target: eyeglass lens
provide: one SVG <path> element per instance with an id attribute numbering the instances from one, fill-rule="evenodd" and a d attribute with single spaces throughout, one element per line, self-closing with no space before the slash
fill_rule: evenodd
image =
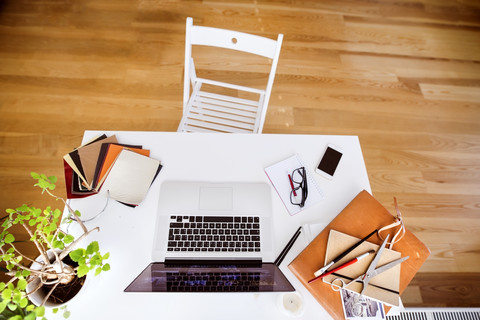
<path id="1" fill-rule="evenodd" d="M 303 167 L 296 169 L 292 172 L 292 179 L 295 185 L 294 188 L 297 194 L 300 193 L 301 197 L 295 197 L 293 193 L 293 190 L 290 194 L 290 199 L 291 203 L 295 205 L 300 205 L 298 206 L 303 207 L 308 194 L 306 175 L 305 169 L 306 168 Z"/>

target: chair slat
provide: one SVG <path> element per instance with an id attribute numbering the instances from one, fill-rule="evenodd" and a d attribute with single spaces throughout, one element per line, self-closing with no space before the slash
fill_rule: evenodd
<path id="1" fill-rule="evenodd" d="M 238 114 L 243 114 L 246 116 L 250 115 L 251 116 L 257 113 L 258 107 L 245 106 L 245 105 L 229 102 L 223 100 L 211 99 L 201 97 L 197 97 L 193 103 L 194 104 L 200 104 L 214 106 L 222 107 L 226 110 L 225 111 L 229 110 L 233 113 Z"/>
<path id="2" fill-rule="evenodd" d="M 241 85 L 231 84 L 214 80 L 207 79 L 201 78 L 196 78 L 196 80 L 206 84 L 218 86 L 237 90 L 242 91 L 244 91 L 259 94 L 265 94 L 265 90 L 254 88 L 242 86 Z"/>
<path id="3" fill-rule="evenodd" d="M 233 121 L 232 122 L 232 123 L 237 122 L 248 123 L 253 125 L 255 122 L 256 118 L 251 116 L 247 117 L 234 115 L 228 112 L 220 111 L 213 109 L 209 109 L 207 105 L 207 107 L 199 106 L 194 105 L 191 109 L 188 115 L 193 116 L 192 114 L 204 114 L 220 118 L 225 118 Z"/>
<path id="4" fill-rule="evenodd" d="M 209 129 L 198 127 L 191 126 L 185 123 L 183 127 L 183 132 L 194 132 L 211 133 L 218 133 L 219 131 L 217 130 Z"/>
<path id="5" fill-rule="evenodd" d="M 219 131 L 235 133 L 252 133 L 252 131 L 239 128 L 232 127 L 223 125 L 205 122 L 192 119 L 187 119 L 185 124 L 192 126 L 196 126 L 205 128 L 214 129 Z"/>
<path id="6" fill-rule="evenodd" d="M 259 102 L 259 101 L 247 99 L 240 98 L 231 96 L 218 94 L 205 91 L 200 91 L 197 95 L 206 97 L 218 100 L 222 100 L 229 101 L 244 105 L 257 106 L 258 106 Z M 260 95 L 259 100 L 262 99 Z"/>
<path id="7" fill-rule="evenodd" d="M 223 117 L 219 117 L 215 116 L 210 113 L 200 113 L 196 114 L 192 113 L 189 113 L 188 116 L 189 119 L 195 119 L 208 122 L 215 123 L 220 123 L 218 124 L 234 127 L 242 128 L 244 129 L 253 131 L 254 126 L 254 122 L 252 123 L 248 123 L 230 120 L 225 118 L 224 114 Z"/>

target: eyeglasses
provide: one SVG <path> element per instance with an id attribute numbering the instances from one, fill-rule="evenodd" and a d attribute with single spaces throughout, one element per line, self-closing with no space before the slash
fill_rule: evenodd
<path id="1" fill-rule="evenodd" d="M 294 183 L 294 187 L 290 194 L 290 201 L 293 205 L 297 205 L 303 208 L 308 195 L 308 190 L 306 172 L 304 167 L 296 168 L 292 173 L 292 182 Z M 300 193 L 301 197 L 294 195 Z"/>

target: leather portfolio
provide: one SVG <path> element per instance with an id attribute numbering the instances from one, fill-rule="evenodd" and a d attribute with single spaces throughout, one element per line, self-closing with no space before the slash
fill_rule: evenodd
<path id="1" fill-rule="evenodd" d="M 308 283 L 314 277 L 314 273 L 325 264 L 330 231 L 334 230 L 359 239 L 364 237 L 373 230 L 392 224 L 396 219 L 371 195 L 363 189 L 330 223 L 288 266 L 292 272 L 323 307 L 335 319 L 344 319 L 344 314 L 339 291 L 332 290 L 330 284 L 319 281 Z M 429 249 L 414 235 L 406 228 L 404 237 L 393 246 L 393 250 L 399 253 L 402 257 L 409 256 L 410 258 L 401 264 L 398 288 L 399 294 L 403 292 L 430 253 Z M 382 240 L 378 234 L 374 234 L 367 241 L 381 246 Z M 396 230 L 392 229 L 390 236 L 391 239 Z M 389 231 L 384 231 L 381 236 L 385 237 Z"/>

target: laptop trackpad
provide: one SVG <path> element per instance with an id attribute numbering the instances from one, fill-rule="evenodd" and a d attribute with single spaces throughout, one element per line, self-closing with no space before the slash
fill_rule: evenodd
<path id="1" fill-rule="evenodd" d="M 229 187 L 201 187 L 200 189 L 199 210 L 233 210 L 233 189 Z"/>

